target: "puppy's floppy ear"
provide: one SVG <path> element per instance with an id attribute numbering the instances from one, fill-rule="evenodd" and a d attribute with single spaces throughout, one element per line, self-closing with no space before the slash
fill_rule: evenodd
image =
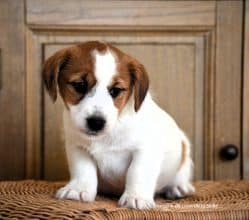
<path id="1" fill-rule="evenodd" d="M 147 93 L 149 86 L 149 80 L 148 75 L 146 71 L 145 67 L 136 60 L 132 60 L 128 65 L 129 71 L 131 77 L 131 81 L 134 87 L 134 95 L 135 105 L 134 107 L 136 112 L 138 111 Z"/>
<path id="2" fill-rule="evenodd" d="M 53 56 L 52 56 L 47 59 L 44 64 L 42 74 L 44 82 L 50 96 L 54 102 L 56 101 L 57 97 L 57 88 L 58 78 L 61 71 L 65 68 L 68 63 L 70 58 L 70 54 L 68 50 L 66 49 L 56 52 Z"/>

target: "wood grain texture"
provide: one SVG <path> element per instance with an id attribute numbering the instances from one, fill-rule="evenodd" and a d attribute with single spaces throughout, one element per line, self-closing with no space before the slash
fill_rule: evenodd
<path id="1" fill-rule="evenodd" d="M 0 95 L 0 110 L 1 114 L 0 119 L 0 180 L 7 179 L 20 179 L 24 178 L 25 166 L 25 99 L 24 93 L 25 65 L 24 20 L 24 2 L 21 0 L 13 0 L 11 1 L 0 1 L 0 24 L 1 28 L 0 41 L 1 55 L 2 59 L 1 66 L 1 79 L 2 77 Z"/>
<path id="2" fill-rule="evenodd" d="M 241 163 L 240 157 L 238 157 L 232 161 L 222 161 L 219 156 L 219 152 L 222 147 L 227 144 L 235 144 L 238 148 L 241 154 L 240 147 L 241 149 L 241 63 L 242 15 L 243 6 L 242 1 L 217 1 L 217 31 L 216 66 L 215 89 L 215 133 L 215 153 L 215 172 L 214 179 L 228 179 L 226 178 L 241 179 L 240 167 Z"/>
<path id="3" fill-rule="evenodd" d="M 102 1 L 80 0 L 68 1 L 54 0 L 50 1 L 38 0 L 27 0 L 27 23 L 31 25 L 44 26 L 50 25 L 61 26 L 100 25 L 119 25 L 130 26 L 139 25 L 143 26 L 150 25 L 150 26 L 167 25 L 171 26 L 178 25 L 184 26 L 185 25 L 192 26 L 190 25 L 210 26 L 215 24 L 215 1 Z"/>
<path id="4" fill-rule="evenodd" d="M 244 35 L 244 70 L 243 75 L 244 73 L 243 84 L 243 121 L 243 158 L 243 178 L 248 179 L 249 179 L 249 3 L 247 0 L 245 3 L 245 19 L 244 26 L 245 30 Z"/>
<path id="5" fill-rule="evenodd" d="M 26 31 L 26 178 L 33 178 L 38 179 L 42 177 L 43 156 L 42 149 L 42 133 L 41 129 L 42 125 L 42 116 L 41 112 L 42 102 L 42 81 L 41 74 L 42 60 L 41 45 L 37 42 L 36 37 L 28 28 Z"/>
<path id="6" fill-rule="evenodd" d="M 205 98 L 204 99 L 204 111 L 205 119 L 204 117 L 205 122 L 204 131 L 204 146 L 205 144 L 204 151 L 205 149 L 204 156 L 203 160 L 204 166 L 204 179 L 210 180 L 214 179 L 214 166 L 215 168 L 214 159 L 214 145 L 215 131 L 214 127 L 215 127 L 214 123 L 215 113 L 215 65 L 216 58 L 215 56 L 216 50 L 216 33 L 215 29 L 205 34 L 207 35 L 205 39 L 206 43 L 205 56 L 206 60 L 205 65 L 206 74 L 204 79 L 205 83 L 204 94 Z"/>
<path id="7" fill-rule="evenodd" d="M 1 91 L 2 83 L 2 73 L 3 75 L 2 68 L 3 64 L 2 63 L 2 52 L 0 47 L 0 89 Z"/>
<path id="8" fill-rule="evenodd" d="M 49 180 L 62 180 L 69 179 L 69 172 L 66 158 L 65 149 L 65 143 L 63 126 L 63 114 L 64 104 L 61 98 L 59 96 L 56 104 L 51 102 L 51 98 L 46 92 L 44 99 L 44 107 L 43 112 L 44 116 L 43 127 L 44 134 L 43 138 L 44 148 L 44 153 L 43 178 Z"/>

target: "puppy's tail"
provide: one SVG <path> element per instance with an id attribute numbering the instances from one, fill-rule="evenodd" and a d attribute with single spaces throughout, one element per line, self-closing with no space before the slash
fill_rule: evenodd
<path id="1" fill-rule="evenodd" d="M 181 139 L 182 149 L 181 162 L 178 170 L 182 169 L 186 169 L 188 170 L 187 172 L 190 180 L 192 177 L 193 163 L 191 159 L 191 144 L 188 138 L 182 130 L 181 132 Z"/>
<path id="2" fill-rule="evenodd" d="M 191 144 L 188 138 L 182 130 L 181 132 L 182 148 L 182 155 L 183 153 L 186 157 L 190 157 L 191 151 Z"/>

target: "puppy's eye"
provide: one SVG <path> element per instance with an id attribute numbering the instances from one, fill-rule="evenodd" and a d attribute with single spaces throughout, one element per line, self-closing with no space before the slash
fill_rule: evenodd
<path id="1" fill-rule="evenodd" d="M 80 82 L 72 82 L 70 83 L 73 87 L 76 92 L 82 94 L 86 93 L 87 91 L 87 82 L 83 81 L 78 81 Z"/>
<path id="2" fill-rule="evenodd" d="M 122 88 L 116 87 L 114 87 L 110 89 L 109 92 L 112 97 L 115 98 L 123 91 L 125 90 Z"/>

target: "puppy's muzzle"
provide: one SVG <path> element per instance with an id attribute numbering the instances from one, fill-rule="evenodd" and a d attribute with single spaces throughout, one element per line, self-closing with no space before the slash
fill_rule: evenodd
<path id="1" fill-rule="evenodd" d="M 86 119 L 86 120 L 88 128 L 90 131 L 95 133 L 99 132 L 104 129 L 106 122 L 106 121 L 103 117 L 99 116 L 91 116 Z"/>

